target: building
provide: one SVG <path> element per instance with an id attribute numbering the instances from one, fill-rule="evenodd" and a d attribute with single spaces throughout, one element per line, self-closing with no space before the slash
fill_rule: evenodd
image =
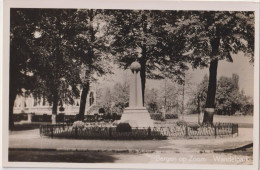
<path id="1" fill-rule="evenodd" d="M 21 95 L 23 96 L 17 96 L 14 105 L 14 114 L 27 113 L 33 113 L 36 115 L 41 115 L 45 114 L 50 115 L 52 114 L 52 106 L 47 100 L 43 98 L 39 99 L 36 99 L 31 95 L 24 97 L 26 95 Z M 86 106 L 85 115 L 94 114 L 95 110 L 97 109 L 93 109 L 96 105 L 96 88 L 90 85 L 90 89 L 87 98 Z M 74 104 L 72 105 L 63 103 L 64 111 L 59 111 L 60 106 L 58 106 L 58 110 L 57 113 L 63 113 L 66 115 L 75 115 L 79 113 L 80 101 L 80 97 L 74 99 Z"/>

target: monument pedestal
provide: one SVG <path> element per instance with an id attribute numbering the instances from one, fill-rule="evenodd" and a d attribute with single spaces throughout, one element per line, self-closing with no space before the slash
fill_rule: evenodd
<path id="1" fill-rule="evenodd" d="M 145 107 L 127 107 L 129 108 L 125 108 L 124 113 L 123 113 L 121 118 L 120 123 L 129 123 L 131 127 L 136 127 L 140 128 L 145 127 L 145 128 L 150 127 L 154 127 L 153 120 L 151 118 L 149 113 Z"/>

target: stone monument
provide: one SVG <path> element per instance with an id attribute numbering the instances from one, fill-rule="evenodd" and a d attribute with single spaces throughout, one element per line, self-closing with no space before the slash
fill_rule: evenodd
<path id="1" fill-rule="evenodd" d="M 150 116 L 150 115 L 147 110 L 143 105 L 142 89 L 141 82 L 140 72 L 141 66 L 138 62 L 133 62 L 130 67 L 132 73 L 130 85 L 129 107 L 125 108 L 121 118 L 120 123 L 129 123 L 131 127 L 153 127 L 153 121 Z"/>

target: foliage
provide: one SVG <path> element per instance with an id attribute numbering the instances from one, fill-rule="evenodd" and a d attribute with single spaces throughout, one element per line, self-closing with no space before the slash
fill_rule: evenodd
<path id="1" fill-rule="evenodd" d="M 75 121 L 72 126 L 72 128 L 84 129 L 83 128 L 85 127 L 85 123 L 81 121 Z"/>
<path id="2" fill-rule="evenodd" d="M 151 119 L 155 120 L 159 120 L 163 121 L 165 119 L 178 119 L 178 114 L 165 114 L 165 118 L 162 117 L 162 113 L 158 113 L 152 114 L 154 113 L 151 114 L 150 112 Z"/>
<path id="3" fill-rule="evenodd" d="M 117 131 L 120 132 L 131 132 L 132 129 L 129 123 L 119 123 L 116 128 Z"/>
<path id="4" fill-rule="evenodd" d="M 11 88 L 10 92 L 14 94 L 11 100 L 15 99 L 16 93 L 20 92 L 22 88 L 29 89 L 28 93 L 32 93 L 35 98 L 46 98 L 49 103 L 53 103 L 53 114 L 57 114 L 57 107 L 59 102 L 63 102 L 73 104 L 74 98 L 78 98 L 80 95 L 79 85 L 81 84 L 84 88 L 88 85 L 90 80 L 94 80 L 95 75 L 99 76 L 110 72 L 107 63 L 109 60 L 107 53 L 108 45 L 105 33 L 105 26 L 98 23 L 105 23 L 106 19 L 101 10 L 87 10 L 65 9 L 12 9 L 11 14 L 11 34 L 10 38 L 11 42 L 11 81 L 16 81 L 19 83 L 10 83 L 18 86 Z M 86 95 L 89 90 L 84 90 Z M 82 107 L 84 102 L 80 102 Z"/>
<path id="5" fill-rule="evenodd" d="M 254 13 L 246 11 L 189 11 L 187 12 L 182 12 L 183 14 L 177 23 L 166 25 L 166 29 L 174 35 L 180 34 L 184 34 L 185 38 L 185 47 L 186 55 L 193 68 L 209 66 L 209 80 L 206 103 L 206 108 L 214 108 L 215 104 L 217 76 L 218 61 L 221 60 L 233 61 L 231 54 L 236 54 L 241 50 L 246 56 L 250 57 L 252 63 L 254 59 Z M 204 117 L 204 123 L 213 123 L 213 114 L 205 112 Z"/>
<path id="6" fill-rule="evenodd" d="M 13 108 L 15 99 L 17 95 L 24 95 L 24 90 L 30 90 L 37 87 L 37 78 L 33 74 L 34 69 L 30 67 L 33 66 L 33 61 L 31 60 L 33 51 L 32 44 L 33 32 L 35 28 L 35 22 L 32 23 L 33 17 L 27 18 L 23 10 L 11 9 L 10 12 L 10 80 L 9 85 L 10 83 L 9 90 L 9 128 L 12 128 L 14 126 L 13 117 Z"/>
<path id="7" fill-rule="evenodd" d="M 201 108 L 205 108 L 206 100 L 207 96 L 207 92 L 208 84 L 209 80 L 208 75 L 204 75 L 203 79 L 199 84 L 193 93 L 189 99 L 189 100 L 186 105 L 188 113 L 191 114 L 196 114 L 201 111 Z"/>
<path id="8" fill-rule="evenodd" d="M 111 88 L 99 89 L 98 98 L 100 99 L 99 101 L 99 105 L 101 105 L 104 109 L 106 114 L 111 114 L 113 113 L 122 114 L 123 111 L 125 107 L 128 107 L 129 97 L 129 84 L 128 82 L 125 82 L 121 83 L 117 83 Z"/>
<path id="9" fill-rule="evenodd" d="M 249 114 L 250 111 L 252 114 L 252 109 L 251 109 L 253 105 L 250 97 L 245 95 L 244 92 L 239 90 L 239 86 L 238 85 L 239 81 L 239 77 L 237 74 L 233 74 L 232 77 L 226 77 L 224 76 L 220 77 L 217 83 L 216 100 L 216 113 L 222 115 L 232 115 L 236 113 L 238 111 L 242 112 L 244 114 Z M 190 108 L 190 113 L 198 113 L 197 109 L 198 107 L 198 97 L 200 100 L 200 106 L 201 108 L 205 108 L 206 98 L 206 94 L 208 81 L 208 77 L 205 75 L 203 80 L 202 81 L 198 86 L 197 90 L 194 95 L 195 97 L 190 100 L 188 104 L 194 106 Z"/>
<path id="10" fill-rule="evenodd" d="M 182 120 L 178 120 L 177 123 L 178 126 L 187 126 L 188 123 L 186 121 Z"/>
<path id="11" fill-rule="evenodd" d="M 240 51 L 243 51 L 251 60 L 253 63 L 254 43 L 254 12 L 236 11 L 193 11 L 185 12 L 183 11 L 180 19 L 175 23 L 171 25 L 167 24 L 164 29 L 166 29 L 174 34 L 181 34 L 185 33 L 185 48 L 186 54 L 190 59 L 191 64 L 194 68 L 207 66 L 210 64 L 210 60 L 212 60 L 216 58 L 220 60 L 224 59 L 232 63 L 231 53 L 236 54 Z M 215 47 L 214 45 L 214 41 L 217 37 L 219 41 L 219 46 Z M 214 48 L 217 48 L 213 55 Z"/>
<path id="12" fill-rule="evenodd" d="M 110 69 L 110 65 L 108 64 L 110 60 L 108 52 L 110 40 L 110 36 L 106 35 L 106 26 L 109 19 L 104 14 L 104 10 L 92 9 L 82 9 L 77 11 L 77 18 L 76 16 L 77 25 L 75 30 L 76 36 L 73 37 L 71 41 L 72 41 L 71 51 L 75 61 L 79 64 L 82 70 L 80 74 L 82 90 L 81 95 L 79 113 L 80 119 L 84 119 L 84 114 L 85 112 L 87 93 L 88 95 L 90 83 L 96 80 L 96 76 L 101 76 L 108 73 L 111 73 Z"/>
<path id="13" fill-rule="evenodd" d="M 77 23 L 74 19 L 76 10 L 33 9 L 13 9 L 13 13 L 19 15 L 14 18 L 14 21 L 19 20 L 18 23 L 28 19 L 28 23 L 24 23 L 23 31 L 29 32 L 30 36 L 27 36 L 13 31 L 10 36 L 17 37 L 27 38 L 27 42 L 31 49 L 23 47 L 20 51 L 26 51 L 29 57 L 27 66 L 31 71 L 30 75 L 35 78 L 37 83 L 30 83 L 36 85 L 29 92 L 33 94 L 36 99 L 42 97 L 47 99 L 49 103 L 53 103 L 53 114 L 57 114 L 57 109 L 58 103 L 62 100 L 67 103 L 73 103 L 73 97 L 79 96 L 79 92 L 77 85 L 79 82 L 78 70 L 74 62 L 72 62 L 69 53 L 69 45 L 68 40 L 73 32 L 73 27 Z M 33 25 L 30 30 L 28 25 Z M 75 76 L 71 76 L 72 73 Z"/>
<path id="14" fill-rule="evenodd" d="M 155 113 L 159 111 L 160 107 L 159 95 L 159 91 L 158 90 L 153 88 L 151 89 L 146 88 L 145 93 L 145 99 L 146 97 L 145 104 L 147 109 L 149 113 Z"/>
<path id="15" fill-rule="evenodd" d="M 141 65 L 141 71 L 140 71 L 142 86 L 143 98 L 144 96 L 146 78 L 157 79 L 162 79 L 166 77 L 173 78 L 179 82 L 183 82 L 183 72 L 188 69 L 185 63 L 186 58 L 181 55 L 182 48 L 184 47 L 184 40 L 180 35 L 177 39 L 176 35 L 169 36 L 168 31 L 162 27 L 169 22 L 177 21 L 176 12 L 160 11 L 134 10 L 121 10 L 116 12 L 115 18 L 112 22 L 112 29 L 115 41 L 112 43 L 113 51 L 117 57 L 116 61 L 122 68 L 126 69 L 130 66 L 132 62 L 137 60 Z"/>

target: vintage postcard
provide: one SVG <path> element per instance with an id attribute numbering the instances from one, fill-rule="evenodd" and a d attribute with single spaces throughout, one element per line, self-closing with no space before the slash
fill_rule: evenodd
<path id="1" fill-rule="evenodd" d="M 125 1 L 114 0 L 82 1 L 65 1 L 4 0 L 3 45 L 3 111 L 3 167 L 104 168 L 163 169 L 258 169 L 259 162 L 259 1 L 161 1 L 157 0 Z"/>

